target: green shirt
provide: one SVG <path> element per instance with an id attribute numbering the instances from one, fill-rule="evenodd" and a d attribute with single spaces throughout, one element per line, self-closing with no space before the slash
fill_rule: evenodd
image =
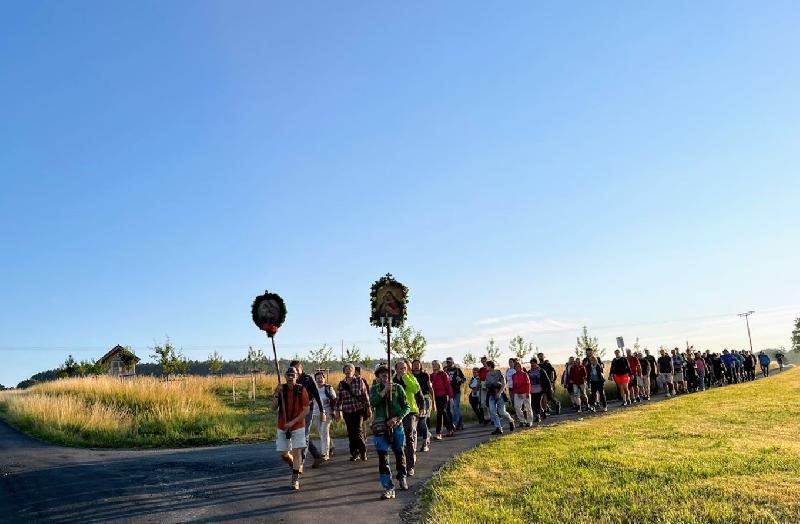
<path id="1" fill-rule="evenodd" d="M 418 414 L 419 412 L 419 407 L 416 400 L 416 394 L 422 390 L 416 378 L 410 373 L 404 373 L 402 377 L 403 384 L 402 385 L 405 392 L 411 413 Z M 397 385 L 399 380 L 395 377 L 393 384 Z"/>
<path id="2" fill-rule="evenodd" d="M 402 418 L 410 412 L 410 408 L 404 388 L 397 385 L 392 386 L 392 395 L 391 416 Z M 379 395 L 386 386 L 377 382 L 371 387 L 370 396 L 370 400 L 374 410 L 374 417 L 377 419 L 387 419 L 386 412 L 386 398 Z"/>

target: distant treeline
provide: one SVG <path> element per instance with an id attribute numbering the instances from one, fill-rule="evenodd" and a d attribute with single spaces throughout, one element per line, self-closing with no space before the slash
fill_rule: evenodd
<path id="1" fill-rule="evenodd" d="M 38 383 L 56 380 L 64 377 L 64 366 L 37 373 L 19 383 L 16 387 L 23 389 Z M 222 367 L 219 374 L 227 375 L 231 374 L 242 375 L 251 373 L 254 367 L 253 362 L 246 359 L 239 360 L 221 360 Z M 187 360 L 187 375 L 204 376 L 212 375 L 210 361 Z M 150 376 L 161 377 L 163 373 L 161 364 L 155 363 L 141 363 L 136 365 L 136 374 L 142 376 Z M 342 365 L 336 361 L 318 365 L 303 360 L 306 371 L 311 372 L 318 368 L 334 370 L 340 370 Z M 274 360 L 259 363 L 258 367 L 259 371 L 269 374 L 275 374 L 275 367 Z M 279 360 L 281 372 L 285 370 L 292 360 L 283 358 Z"/>

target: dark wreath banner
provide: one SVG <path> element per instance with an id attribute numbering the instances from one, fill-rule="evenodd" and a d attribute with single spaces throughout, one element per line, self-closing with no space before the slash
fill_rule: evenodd
<path id="1" fill-rule="evenodd" d="M 251 308 L 252 319 L 256 326 L 265 331 L 269 337 L 273 337 L 285 320 L 287 311 L 284 300 L 278 294 L 265 291 L 265 293 L 255 298 Z"/>
<path id="2" fill-rule="evenodd" d="M 372 325 L 377 326 L 390 325 L 396 327 L 404 324 L 407 316 L 408 288 L 393 278 L 390 273 L 373 283 L 371 294 L 371 314 L 370 321 Z"/>

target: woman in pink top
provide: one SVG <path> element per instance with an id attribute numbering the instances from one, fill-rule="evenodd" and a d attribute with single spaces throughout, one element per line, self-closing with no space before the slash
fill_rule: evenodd
<path id="1" fill-rule="evenodd" d="M 448 437 L 454 435 L 454 428 L 449 409 L 450 400 L 453 395 L 453 391 L 449 376 L 447 373 L 442 370 L 440 362 L 437 359 L 432 362 L 432 372 L 430 376 L 434 396 L 436 411 L 436 433 L 435 440 L 442 440 L 442 424 L 448 429 Z"/>

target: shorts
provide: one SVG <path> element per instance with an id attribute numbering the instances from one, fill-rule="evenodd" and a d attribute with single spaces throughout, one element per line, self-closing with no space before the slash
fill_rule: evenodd
<path id="1" fill-rule="evenodd" d="M 674 381 L 677 382 L 683 382 L 684 380 L 684 372 L 674 373 Z"/>
<path id="2" fill-rule="evenodd" d="M 630 376 L 626 374 L 622 375 L 615 375 L 613 376 L 614 382 L 618 385 L 627 385 L 630 381 Z"/>
<path id="3" fill-rule="evenodd" d="M 673 375 L 670 373 L 660 373 L 659 375 L 661 379 L 662 382 L 666 384 L 672 384 L 673 382 Z"/>
<path id="4" fill-rule="evenodd" d="M 629 381 L 629 386 L 636 387 L 638 384 L 638 376 L 634 375 L 631 375 Z"/>
<path id="5" fill-rule="evenodd" d="M 306 439 L 305 428 L 301 427 L 292 431 L 290 440 L 286 438 L 285 430 L 277 429 L 276 432 L 276 450 L 279 452 L 285 452 L 292 451 L 292 449 L 301 449 L 306 447 Z"/>

